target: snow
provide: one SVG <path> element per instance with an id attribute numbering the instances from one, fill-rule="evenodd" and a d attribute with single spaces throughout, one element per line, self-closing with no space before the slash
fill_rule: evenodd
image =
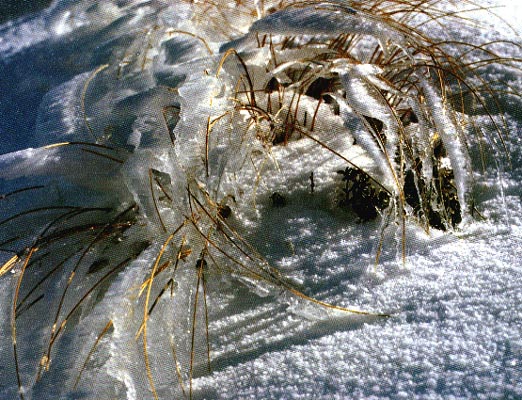
<path id="1" fill-rule="evenodd" d="M 261 113 L 252 112 L 252 92 L 265 89 L 271 52 L 256 49 L 255 32 L 330 34 L 330 28 L 363 32 L 380 43 L 384 52 L 396 49 L 384 43 L 390 38 L 410 58 L 407 35 L 347 7 L 344 17 L 327 6 L 319 11 L 309 7 L 254 20 L 269 6 L 255 2 L 255 13 L 247 14 L 240 4 L 222 24 L 190 22 L 191 6 L 163 1 L 122 1 L 93 6 L 91 2 L 57 0 L 46 11 L 0 25 L 0 88 L 4 96 L 0 106 L 0 266 L 12 257 L 14 247 L 19 255 L 41 232 L 60 233 L 51 225 L 92 228 L 54 240 L 49 253 L 36 252 L 19 299 L 52 268 L 57 267 L 40 289 L 22 305 L 16 327 L 19 374 L 25 399 L 153 398 L 152 385 L 160 399 L 192 397 L 200 399 L 461 399 L 522 398 L 522 198 L 522 119 L 520 98 L 507 95 L 500 100 L 505 107 L 511 168 L 469 172 L 470 164 L 477 156 L 478 140 L 462 141 L 462 129 L 428 79 L 419 75 L 428 102 L 422 104 L 412 96 L 407 102 L 420 115 L 428 107 L 412 145 L 419 156 L 435 134 L 434 124 L 445 144 L 463 208 L 472 193 L 482 218 L 466 218 L 456 231 L 423 230 L 411 217 L 403 230 L 391 211 L 374 221 L 361 221 L 336 207 L 339 177 L 347 159 L 381 177 L 389 191 L 397 195 L 393 177 L 401 170 L 395 161 L 387 162 L 381 149 L 352 114 L 375 111 L 389 138 L 388 153 L 398 140 L 396 121 L 372 88 L 386 85 L 372 65 L 336 66 L 348 91 L 347 101 L 337 94 L 340 116 L 304 95 L 295 119 L 300 122 L 317 111 L 316 133 L 342 159 L 308 137 L 288 137 L 288 146 L 268 145 L 274 131 Z M 0 399 L 19 399 L 12 340 L 12 304 L 23 263 L 0 277 Z M 503 6 L 494 11 L 513 26 L 481 11 L 472 14 L 481 21 L 478 27 L 447 26 L 449 31 L 467 40 L 479 34 L 487 40 L 503 37 L 520 44 L 520 5 L 504 0 L 483 2 Z M 152 264 L 161 269 L 161 248 L 178 266 L 170 288 L 163 272 L 145 301 Z M 522 91 L 520 71 L 499 65 L 486 68 L 485 80 L 501 79 Z M 59 322 L 49 368 L 36 380 L 39 362 L 46 352 L 53 322 Z M 281 79 L 299 63 L 292 61 L 301 50 L 291 49 L 272 72 Z M 225 62 L 220 58 L 232 46 L 242 51 L 254 79 L 249 88 L 241 64 L 231 53 Z M 308 301 L 287 290 L 291 285 L 317 300 L 372 315 L 350 313 Z M 231 206 L 232 216 L 217 229 L 218 204 Z M 283 129 L 290 110 L 282 108 L 269 120 Z M 508 57 L 519 57 L 519 47 L 499 44 L 495 49 Z M 207 371 L 207 347 L 203 290 L 207 304 L 211 371 Z M 171 131 L 164 107 L 180 109 L 176 126 Z M 166 294 L 153 307 L 143 331 L 144 313 L 164 286 Z M 276 94 L 255 104 L 262 110 L 277 102 Z M 107 281 L 97 267 L 107 264 L 116 271 Z M 298 91 L 291 84 L 282 100 L 288 105 Z M 93 345 L 110 319 L 112 325 L 93 352 Z M 76 312 L 70 312 L 90 287 L 94 289 Z M 477 121 L 492 132 L 488 116 L 478 114 Z M 284 207 L 274 206 L 274 192 L 284 195 Z M 314 172 L 315 191 L 310 193 L 310 171 Z M 181 257 L 184 244 L 193 251 Z M 178 228 L 182 238 L 168 236 Z M 39 207 L 55 206 L 41 215 Z M 404 240 L 407 262 L 401 261 Z M 374 261 L 383 241 L 379 264 Z M 485 139 L 497 143 L 494 132 Z M 95 137 L 99 146 L 88 145 Z"/>

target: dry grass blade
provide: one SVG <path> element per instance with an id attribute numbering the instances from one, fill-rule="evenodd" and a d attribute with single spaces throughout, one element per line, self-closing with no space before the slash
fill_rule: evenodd
<path id="1" fill-rule="evenodd" d="M 193 33 L 187 31 L 174 29 L 168 29 L 167 32 L 169 35 L 176 34 L 181 34 L 190 36 L 195 38 L 201 41 L 210 55 L 214 55 L 207 41 L 202 37 Z"/>
<path id="2" fill-rule="evenodd" d="M 2 200 L 14 195 L 27 191 L 39 189 L 42 189 L 46 186 L 40 185 L 36 185 L 34 186 L 17 189 L 8 193 L 2 194 L 0 194 L 0 200 Z"/>
<path id="3" fill-rule="evenodd" d="M 108 159 L 117 163 L 122 164 L 124 163 L 124 160 L 119 159 L 115 157 L 105 154 L 93 150 L 87 149 L 80 149 L 83 151 L 92 154 Z"/>
<path id="4" fill-rule="evenodd" d="M 110 277 L 116 272 L 121 269 L 129 263 L 133 259 L 129 258 L 114 267 L 98 280 L 92 287 L 87 290 L 81 298 L 80 298 L 63 319 L 58 328 L 54 334 L 50 342 L 49 346 L 52 347 L 62 331 L 64 330 L 66 325 L 68 321 L 74 313 L 78 310 L 81 305 L 91 294 L 98 287 L 106 280 Z M 48 358 L 50 361 L 50 351 Z"/>
<path id="5" fill-rule="evenodd" d="M 81 377 L 88 363 L 95 351 L 98 345 L 104 336 L 106 334 L 107 334 L 112 327 L 113 326 L 113 322 L 114 321 L 110 320 L 109 321 L 97 337 L 85 360 L 85 361 L 82 365 L 79 372 L 74 384 L 73 389 L 77 389 L 76 388 L 79 383 L 81 379 Z"/>
<path id="6" fill-rule="evenodd" d="M 104 64 L 99 67 L 89 76 L 84 85 L 82 90 L 81 97 L 81 103 L 82 115 L 86 126 L 90 134 L 95 141 L 98 139 L 96 134 L 95 134 L 93 129 L 90 124 L 89 119 L 86 112 L 85 101 L 86 94 L 89 87 L 94 78 L 101 72 L 110 66 L 108 64 Z"/>
<path id="7" fill-rule="evenodd" d="M 69 289 L 78 270 L 83 260 L 91 249 L 99 240 L 103 239 L 104 235 L 109 232 L 117 220 L 129 212 L 135 209 L 135 205 L 133 204 L 122 212 L 118 214 L 115 218 L 103 226 L 96 234 L 93 240 L 85 246 L 69 275 L 65 286 L 60 296 L 57 309 L 54 318 L 47 347 L 41 362 L 37 376 L 37 380 L 39 380 L 44 369 L 48 370 L 51 360 L 51 354 L 53 346 L 61 331 L 64 329 L 67 322 L 67 316 L 58 326 L 58 322 Z M 77 308 L 77 304 L 73 309 Z"/>
<path id="8" fill-rule="evenodd" d="M 21 378 L 20 368 L 19 364 L 17 344 L 17 329 L 16 325 L 17 307 L 19 293 L 23 278 L 26 271 L 27 266 L 32 256 L 38 249 L 33 247 L 29 251 L 24 261 L 24 263 L 18 277 L 12 304 L 11 323 L 11 333 L 15 366 L 15 370 L 17 379 L 18 387 L 18 392 L 21 400 L 24 400 L 24 396 L 23 385 Z"/>
<path id="9" fill-rule="evenodd" d="M 149 181 L 150 191 L 154 206 L 157 215 L 160 222 L 162 228 L 165 233 L 167 232 L 167 229 L 163 220 L 157 204 L 156 196 L 154 194 L 153 182 L 152 169 L 149 169 Z"/>
<path id="10" fill-rule="evenodd" d="M 197 271 L 197 276 L 196 289 L 194 297 L 192 319 L 191 339 L 190 352 L 189 379 L 189 399 L 192 399 L 193 393 L 193 377 L 194 363 L 195 345 L 196 325 L 196 321 L 197 309 L 199 297 L 200 283 L 202 278 L 203 270 L 205 264 L 206 264 L 203 253 L 198 260 L 196 265 Z"/>
<path id="11" fill-rule="evenodd" d="M 177 351 L 176 353 L 175 343 L 171 340 L 170 344 L 171 346 L 171 351 L 173 356 L 173 360 L 175 364 L 176 374 L 179 383 L 182 391 L 183 397 L 183 398 L 187 398 L 187 396 L 186 389 L 184 384 L 179 361 L 178 360 Z"/>
<path id="12" fill-rule="evenodd" d="M 234 55 L 239 61 L 243 69 L 244 69 L 250 92 L 249 101 L 252 107 L 256 107 L 256 102 L 254 86 L 253 82 L 246 64 L 242 57 L 238 53 L 233 47 L 225 52 L 220 61 L 217 68 L 216 73 L 216 77 L 220 77 L 219 76 L 224 64 L 229 56 Z"/>
<path id="13" fill-rule="evenodd" d="M 172 241 L 177 234 L 183 227 L 186 223 L 184 222 L 170 234 L 164 242 L 155 260 L 148 286 L 144 304 L 143 319 L 143 328 L 141 331 L 143 338 L 143 351 L 147 376 L 151 390 L 155 399 L 159 399 L 156 391 L 148 354 L 147 337 L 147 324 L 149 316 L 149 304 L 153 282 L 154 277 L 159 266 L 161 258 Z"/>
<path id="14" fill-rule="evenodd" d="M 16 264 L 19 260 L 20 259 L 18 255 L 14 255 L 6 262 L 0 267 L 0 277 L 2 276 L 11 270 Z"/>

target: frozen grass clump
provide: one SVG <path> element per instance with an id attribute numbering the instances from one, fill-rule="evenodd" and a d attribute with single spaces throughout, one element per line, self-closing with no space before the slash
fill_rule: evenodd
<path id="1" fill-rule="evenodd" d="M 450 18 L 469 23 L 461 14 L 444 11 L 447 2 L 366 1 L 350 2 L 293 2 L 181 3 L 173 6 L 159 2 L 123 6 L 132 16 L 108 21 L 102 51 L 108 54 L 105 63 L 51 90 L 38 110 L 37 143 L 43 147 L 0 156 L 1 176 L 5 189 L 0 201 L 6 212 L 0 223 L 1 275 L 15 272 L 10 324 L 15 372 L 21 398 L 39 391 L 56 358 L 71 392 L 79 396 L 96 378 L 95 358 L 121 386 L 104 383 L 111 394 L 142 398 L 193 397 L 193 377 L 209 373 L 212 363 L 209 327 L 211 297 L 240 283 L 260 299 L 273 295 L 316 318 L 322 311 L 330 316 L 340 313 L 384 317 L 379 311 L 369 312 L 332 305 L 314 298 L 266 260 L 255 237 L 256 225 L 268 210 L 286 207 L 288 196 L 299 197 L 306 189 L 327 199 L 319 204 L 332 212 L 346 212 L 360 222 L 378 221 L 376 263 L 387 236 L 398 238 L 399 257 L 406 258 L 406 226 L 451 231 L 471 222 L 477 213 L 472 193 L 475 158 L 489 169 L 487 151 L 495 162 L 504 159 L 503 126 L 497 99 L 503 88 L 481 78 L 481 70 L 499 62 L 518 73 L 519 60 L 497 56 L 492 43 L 478 44 L 427 35 L 431 26 L 443 26 Z M 102 345 L 108 351 L 108 359 L 94 357 Z M 85 23 L 93 9 L 86 5 L 81 14 Z M 82 343 L 80 351 L 68 358 L 74 343 Z M 169 378 L 160 373 L 168 364 L 174 372 Z M 321 177 L 322 188 L 316 193 L 314 177 Z M 478 114 L 486 116 L 487 124 L 475 122 Z M 30 340 L 33 331 L 41 333 L 36 344 Z"/>

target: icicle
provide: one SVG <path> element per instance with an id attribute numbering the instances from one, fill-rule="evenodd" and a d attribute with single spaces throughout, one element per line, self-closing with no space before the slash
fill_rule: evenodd
<path id="1" fill-rule="evenodd" d="M 454 175 L 459 201 L 461 205 L 463 217 L 469 214 L 468 206 L 469 196 L 469 177 L 471 169 L 471 163 L 468 155 L 459 133 L 459 129 L 447 114 L 452 111 L 443 103 L 443 101 L 432 85 L 422 78 L 421 83 L 424 93 L 426 101 L 426 105 L 435 124 L 437 131 L 441 137 L 449 157 Z"/>

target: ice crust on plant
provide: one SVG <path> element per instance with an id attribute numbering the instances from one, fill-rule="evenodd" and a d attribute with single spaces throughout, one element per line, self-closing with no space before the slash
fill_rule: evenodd
<path id="1" fill-rule="evenodd" d="M 206 374 L 206 312 L 201 291 L 219 291 L 230 275 L 260 296 L 284 292 L 284 302 L 311 320 L 320 318 L 321 312 L 299 296 L 294 284 L 269 264 L 246 238 L 270 207 L 270 195 L 293 186 L 307 190 L 311 170 L 330 190 L 337 170 L 350 166 L 367 175 L 390 196 L 389 206 L 377 212 L 382 216 L 381 233 L 403 240 L 400 222 L 430 226 L 428 209 L 444 213 L 444 200 L 433 173 L 443 167 L 451 170 L 463 219 L 469 214 L 471 162 L 467 154 L 468 118 L 448 100 L 440 67 L 451 68 L 442 54 L 431 52 L 431 42 L 422 33 L 356 4 L 351 7 L 337 2 L 296 3 L 283 8 L 276 2 L 246 2 L 219 12 L 220 5 L 202 3 L 171 5 L 162 1 L 120 3 L 109 10 L 102 45 L 109 59 L 50 91 L 39 108 L 36 131 L 38 147 L 0 156 L 0 176 L 14 194 L 22 178 L 25 187 L 37 186 L 42 199 L 32 203 L 33 189 L 12 195 L 30 212 L 18 215 L 15 207 L 5 206 L 9 216 L 2 223 L 2 241 L 15 245 L 22 261 L 25 247 L 43 248 L 34 254 L 34 264 L 44 265 L 49 275 L 42 283 L 56 305 L 48 321 L 38 318 L 34 328 L 45 332 L 34 357 L 26 347 L 20 377 L 42 392 L 33 376 L 44 376 L 60 356 L 55 346 L 88 338 L 75 360 L 69 359 L 60 369 L 88 360 L 96 336 L 110 318 L 113 332 L 103 367 L 122 385 L 112 387 L 108 380 L 99 383 L 113 394 L 137 398 L 178 396 L 189 391 L 193 376 Z M 100 6 L 78 3 L 78 20 L 57 11 L 55 29 L 62 36 L 83 29 L 96 31 Z M 28 306 L 42 289 L 37 276 L 31 277 L 20 262 L 15 270 L 23 283 L 21 310 L 27 309 L 20 318 L 37 318 L 41 305 Z M 412 174 L 421 212 L 408 203 L 405 193 L 407 171 Z M 163 365 L 173 365 L 178 372 L 167 377 L 160 372 Z M 95 368 L 87 369 L 84 386 L 96 380 Z M 447 218 L 437 227 L 452 228 L 459 224 Z M 206 270 L 212 270 L 219 278 L 204 282 Z M 336 197 L 326 195 L 326 208 L 334 208 Z M 34 226 L 34 233 L 20 232 L 26 222 Z M 231 221 L 223 214 L 224 206 L 232 209 Z M 434 156 L 442 145 L 447 156 Z M 18 342 L 29 339 L 30 332 L 24 332 Z M 108 306 L 113 310 L 109 316 L 102 313 Z M 50 178 L 51 185 L 40 184 Z"/>
<path id="2" fill-rule="evenodd" d="M 299 124 L 298 130 L 310 131 L 301 117 L 307 106 L 325 114 L 317 119 L 326 123 L 318 132 L 327 135 L 333 131 L 347 141 L 354 137 L 380 172 L 379 181 L 400 204 L 395 205 L 400 209 L 407 208 L 404 199 L 404 170 L 419 166 L 422 172 L 415 175 L 416 184 L 421 179 L 432 185 L 433 150 L 439 137 L 447 150 L 457 189 L 457 195 L 465 218 L 467 211 L 469 185 L 470 163 L 465 149 L 466 123 L 439 93 L 443 90 L 428 67 L 422 65 L 430 63 L 431 53 L 411 50 L 430 44 L 416 32 L 408 32 L 371 15 L 332 3 L 318 3 L 311 6 L 295 7 L 276 12 L 253 23 L 247 35 L 221 47 L 222 53 L 230 49 L 241 50 L 241 62 L 246 63 L 247 71 L 243 71 L 239 61 L 234 64 L 236 72 L 228 76 L 223 72 L 219 78 L 209 78 L 203 94 L 191 89 L 192 82 L 180 88 L 180 95 L 189 108 L 181 107 L 181 122 L 176 129 L 181 134 L 191 131 L 198 132 L 189 139 L 177 141 L 178 155 L 192 158 L 190 164 L 200 171 L 198 179 L 202 182 L 216 179 L 208 153 L 204 155 L 208 164 L 204 176 L 201 161 L 204 142 L 207 152 L 223 147 L 231 154 L 243 154 L 233 146 L 222 144 L 221 138 L 236 134 L 240 131 L 241 115 L 234 118 L 233 111 L 239 104 L 225 104 L 232 97 L 236 103 L 257 107 L 257 103 L 267 97 L 260 110 L 251 110 L 250 129 L 265 138 L 270 135 L 260 133 L 265 125 L 274 132 L 282 114 L 286 113 L 285 124 L 289 124 L 287 115 L 293 110 L 296 114 L 290 124 Z M 384 58 L 396 51 L 391 63 L 367 63 L 364 57 L 354 60 L 332 51 L 329 40 L 343 34 L 352 34 L 375 39 Z M 313 78 L 328 77 L 337 74 L 340 87 L 328 93 L 338 102 L 347 132 L 340 133 L 339 121 L 324 105 L 306 96 L 305 90 Z M 257 94 L 264 90 L 269 78 L 276 78 L 279 85 L 284 86 L 283 107 L 274 112 L 261 115 L 272 101 L 271 95 L 265 96 Z M 354 115 L 360 119 L 367 116 L 379 120 L 383 125 L 381 133 L 362 127 L 346 126 L 353 123 Z M 241 99 L 229 92 L 242 79 L 240 74 L 252 75 L 253 88 L 241 83 L 245 93 Z M 399 104 L 405 104 L 414 114 L 418 122 L 409 128 L 401 120 Z M 205 127 L 204 119 L 227 119 L 233 133 L 225 134 L 227 127 L 220 124 L 221 130 Z M 244 137 L 236 139 L 248 153 L 249 146 L 256 149 L 260 146 L 247 130 Z M 301 80 L 294 81 L 284 74 L 287 69 L 302 69 Z M 284 39 L 297 34 L 299 38 L 294 48 L 285 49 Z M 197 127 L 185 124 L 184 113 L 191 113 L 190 124 L 194 124 L 192 110 L 197 110 Z M 261 35 L 269 35 L 273 53 L 259 43 Z M 224 161 L 232 170 L 234 165 L 245 165 L 241 159 L 233 162 Z M 317 36 L 324 42 L 306 44 Z M 393 73 L 398 82 L 390 82 L 388 77 Z M 270 152 L 265 144 L 264 149 L 258 149 L 266 154 Z M 421 200 L 440 202 L 437 198 Z M 359 50 L 355 46 L 351 50 L 355 53 Z M 305 74 L 306 67 L 312 71 Z M 224 82 L 221 89 L 218 81 Z M 292 104 L 297 95 L 297 104 Z M 232 115 L 224 117 L 227 112 Z"/>

